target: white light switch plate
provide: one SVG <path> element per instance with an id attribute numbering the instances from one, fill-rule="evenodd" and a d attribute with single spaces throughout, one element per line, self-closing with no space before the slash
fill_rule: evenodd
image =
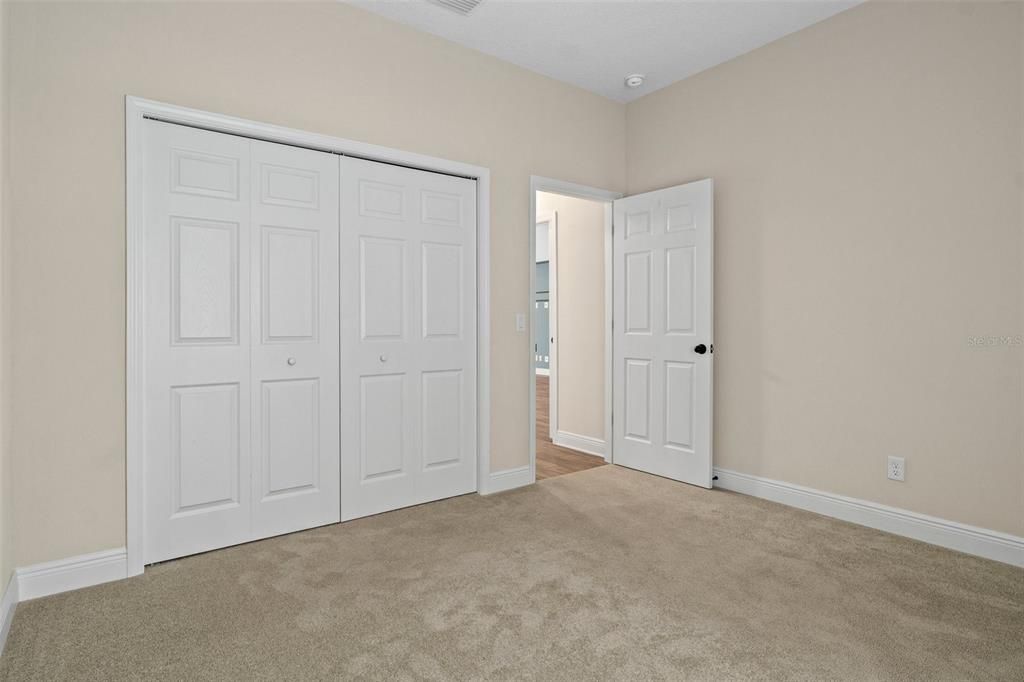
<path id="1" fill-rule="evenodd" d="M 517 332 L 525 332 L 527 328 L 527 322 L 525 313 L 515 313 L 515 327 Z"/>

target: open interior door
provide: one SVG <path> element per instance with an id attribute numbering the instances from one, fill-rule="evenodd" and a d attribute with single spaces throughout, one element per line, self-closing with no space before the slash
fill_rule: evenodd
<path id="1" fill-rule="evenodd" d="M 624 198 L 614 202 L 613 461 L 617 464 L 708 488 L 712 480 L 713 182 L 709 179 Z"/>

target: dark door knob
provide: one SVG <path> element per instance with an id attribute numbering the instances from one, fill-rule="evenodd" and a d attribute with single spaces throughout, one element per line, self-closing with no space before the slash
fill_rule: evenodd
<path id="1" fill-rule="evenodd" d="M 705 344 L 699 344 L 694 348 L 694 352 L 695 352 L 702 355 L 706 353 L 707 352 L 707 348 Z"/>

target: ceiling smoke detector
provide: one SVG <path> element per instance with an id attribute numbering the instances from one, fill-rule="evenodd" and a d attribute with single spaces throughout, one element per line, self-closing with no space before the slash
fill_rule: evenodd
<path id="1" fill-rule="evenodd" d="M 626 77 L 624 82 L 627 87 L 633 89 L 637 88 L 643 85 L 645 80 L 645 76 L 640 74 L 634 74 Z"/>
<path id="2" fill-rule="evenodd" d="M 443 7 L 463 16 L 468 16 L 483 0 L 428 0 L 434 4 Z"/>

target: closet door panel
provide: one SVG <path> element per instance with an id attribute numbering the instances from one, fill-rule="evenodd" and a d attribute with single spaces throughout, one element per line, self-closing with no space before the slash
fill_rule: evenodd
<path id="1" fill-rule="evenodd" d="M 145 563 L 151 563 L 340 520 L 339 491 L 338 156 L 155 121 L 147 121 L 144 130 L 144 248 L 145 260 L 144 347 L 146 388 L 144 393 Z"/>
<path id="2" fill-rule="evenodd" d="M 252 140 L 252 223 L 256 235 L 251 248 L 253 420 L 253 536 L 264 537 L 339 521 L 338 373 L 339 368 L 338 285 L 338 159 L 337 155 Z"/>
<path id="3" fill-rule="evenodd" d="M 469 492 L 476 490 L 476 316 L 475 293 L 476 181 L 346 157 L 341 160 L 341 185 L 342 493 L 342 519 L 349 519 Z"/>
<path id="4" fill-rule="evenodd" d="M 144 561 L 150 563 L 247 541 L 250 535 L 250 468 L 249 271 L 249 140 L 155 121 L 147 121 L 144 130 L 144 222 L 143 247 L 145 260 L 144 344 L 146 386 L 144 396 L 144 474 L 146 491 Z"/>

